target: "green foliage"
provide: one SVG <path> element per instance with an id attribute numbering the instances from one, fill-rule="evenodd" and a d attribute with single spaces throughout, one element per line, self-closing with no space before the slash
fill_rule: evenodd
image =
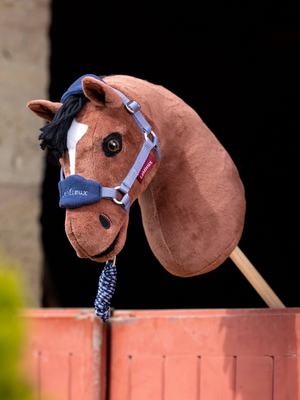
<path id="1" fill-rule="evenodd" d="M 32 400 L 31 389 L 24 379 L 20 376 L 19 365 L 20 355 L 23 333 L 21 319 L 15 317 L 18 315 L 21 304 L 20 290 L 22 286 L 14 270 L 14 264 L 6 260 L 0 255 L 0 400 Z"/>

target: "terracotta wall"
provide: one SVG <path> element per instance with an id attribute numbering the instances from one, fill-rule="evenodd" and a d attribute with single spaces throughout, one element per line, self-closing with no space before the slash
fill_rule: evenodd
<path id="1" fill-rule="evenodd" d="M 299 356 L 300 342 L 300 308 L 291 309 L 155 310 L 115 311 L 106 324 L 94 316 L 94 310 L 66 309 L 28 310 L 22 315 L 31 326 L 26 349 L 38 400 L 46 400 L 50 394 L 61 400 L 151 400 L 296 400 L 300 399 L 300 360 Z"/>

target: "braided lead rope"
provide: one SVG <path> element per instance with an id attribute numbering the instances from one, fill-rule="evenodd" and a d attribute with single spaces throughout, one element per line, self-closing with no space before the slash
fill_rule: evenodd
<path id="1" fill-rule="evenodd" d="M 106 264 L 101 274 L 99 279 L 98 290 L 94 305 L 95 305 L 95 314 L 102 320 L 100 321 L 106 322 L 109 317 L 110 307 L 110 302 L 111 298 L 114 293 L 116 285 L 117 278 L 117 272 L 115 264 L 115 260 L 109 260 Z"/>

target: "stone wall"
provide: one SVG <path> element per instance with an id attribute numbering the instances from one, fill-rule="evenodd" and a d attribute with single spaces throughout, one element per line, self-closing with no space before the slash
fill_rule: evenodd
<path id="1" fill-rule="evenodd" d="M 26 285 L 28 289 L 28 298 L 30 306 L 39 306 L 41 294 L 41 272 L 42 256 L 39 219 L 41 206 L 40 201 L 40 190 L 43 177 L 43 158 L 46 154 L 39 149 L 38 133 L 43 121 L 35 116 L 26 106 L 28 101 L 40 98 L 48 98 L 49 56 L 49 41 L 48 34 L 51 15 L 50 10 L 50 0 L 0 0 L 0 248 L 8 256 L 18 261 L 20 270 L 24 274 Z"/>

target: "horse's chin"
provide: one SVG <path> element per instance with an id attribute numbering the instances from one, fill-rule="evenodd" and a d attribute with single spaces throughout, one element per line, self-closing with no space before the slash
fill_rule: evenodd
<path id="1" fill-rule="evenodd" d="M 119 222 L 122 221 L 121 226 L 116 222 L 112 223 L 111 228 L 106 231 L 105 229 L 101 229 L 100 222 L 98 222 L 98 213 L 86 215 L 86 217 L 91 217 L 86 219 L 86 224 L 82 224 L 88 228 L 82 229 L 80 222 L 80 218 L 76 218 L 76 214 L 68 211 L 66 221 L 66 232 L 69 240 L 76 251 L 78 258 L 89 258 L 94 261 L 102 263 L 111 259 L 121 251 L 125 243 L 128 224 L 128 215 L 126 214 L 125 218 L 119 218 Z"/>
<path id="2" fill-rule="evenodd" d="M 121 228 L 119 232 L 114 239 L 110 245 L 105 250 L 98 254 L 89 257 L 91 260 L 102 263 L 112 259 L 115 256 L 121 251 L 124 246 L 126 238 L 127 224 L 124 224 Z"/>
<path id="3" fill-rule="evenodd" d="M 114 251 L 114 250 L 116 246 L 118 241 L 119 233 L 118 233 L 114 240 L 108 248 L 99 254 L 93 256 L 92 259 L 101 259 L 107 256 Z"/>

